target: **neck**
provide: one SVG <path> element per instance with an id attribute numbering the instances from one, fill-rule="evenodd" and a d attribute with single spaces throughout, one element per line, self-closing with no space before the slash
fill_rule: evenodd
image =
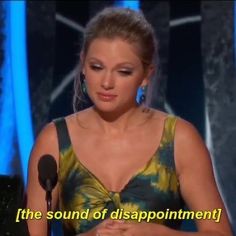
<path id="1" fill-rule="evenodd" d="M 121 134 L 137 126 L 140 120 L 140 117 L 142 109 L 141 106 L 136 103 L 132 106 L 128 108 L 123 108 L 125 109 L 115 112 L 103 112 L 99 110 L 94 106 L 93 107 L 93 112 L 94 110 L 96 120 L 99 126 L 103 131 L 106 134 Z"/>

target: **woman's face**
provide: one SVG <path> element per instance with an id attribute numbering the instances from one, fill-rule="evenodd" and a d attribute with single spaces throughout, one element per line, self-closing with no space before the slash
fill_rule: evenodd
<path id="1" fill-rule="evenodd" d="M 96 107 L 100 110 L 108 112 L 130 107 L 136 105 L 136 96 L 138 87 L 146 85 L 151 72 L 144 72 L 143 65 L 134 46 L 120 38 L 112 39 L 101 38 L 93 40 L 84 58 L 82 56 L 83 64 L 83 71 L 85 78 L 88 94 Z"/>

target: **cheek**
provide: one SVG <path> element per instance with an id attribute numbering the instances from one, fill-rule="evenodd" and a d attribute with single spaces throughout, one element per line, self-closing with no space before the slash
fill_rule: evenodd
<path id="1" fill-rule="evenodd" d="M 125 95 L 121 97 L 127 98 L 131 98 L 136 97 L 139 86 L 139 84 L 137 83 L 133 83 L 133 80 L 132 83 L 124 83 L 120 86 L 119 87 L 119 93 L 123 95 Z"/>
<path id="2" fill-rule="evenodd" d="M 87 79 L 86 80 L 86 86 L 88 95 L 91 96 L 93 92 L 94 92 L 98 90 L 98 86 L 95 82 L 95 80 Z"/>
<path id="3" fill-rule="evenodd" d="M 132 83 L 128 83 L 126 85 L 125 83 L 122 87 L 122 90 L 126 92 L 131 92 L 137 90 L 137 86 L 138 87 L 136 84 Z"/>
<path id="4" fill-rule="evenodd" d="M 123 89 L 128 89 L 125 91 L 134 91 L 138 90 L 139 87 L 142 81 L 142 78 L 141 78 L 137 76 L 137 77 L 128 78 L 128 81 L 124 81 L 127 83 L 124 83 L 123 87 L 125 88 Z"/>
<path id="5" fill-rule="evenodd" d="M 86 72 L 86 85 L 88 89 L 91 89 L 97 87 L 99 83 L 99 79 L 98 76 L 91 71 L 87 71 L 89 72 Z"/>

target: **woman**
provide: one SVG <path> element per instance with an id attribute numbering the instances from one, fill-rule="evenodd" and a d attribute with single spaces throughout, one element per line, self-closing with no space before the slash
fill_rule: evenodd
<path id="1" fill-rule="evenodd" d="M 136 95 L 138 87 L 146 87 L 154 70 L 154 56 L 156 52 L 156 44 L 153 30 L 142 14 L 128 9 L 112 8 L 106 8 L 92 19 L 88 24 L 86 28 L 83 47 L 80 56 L 80 71 L 84 80 L 83 88 L 93 103 L 91 107 L 48 124 L 41 132 L 36 142 L 31 155 L 29 167 L 28 196 L 27 208 L 40 211 L 45 215 L 40 221 L 32 220 L 28 221 L 29 230 L 32 236 L 41 235 L 47 235 L 46 218 L 46 207 L 44 201 L 44 192 L 38 181 L 37 166 L 40 157 L 45 154 L 50 154 L 54 156 L 58 166 L 59 181 L 53 193 L 53 210 L 59 202 L 61 211 L 74 211 L 85 212 L 89 209 L 89 216 L 85 219 L 69 219 L 63 221 L 65 230 L 73 235 L 96 236 L 120 235 L 124 236 L 139 235 L 183 236 L 187 235 L 228 236 L 232 235 L 226 213 L 215 183 L 209 154 L 204 144 L 196 130 L 191 124 L 182 119 L 174 117 L 160 111 L 137 104 Z M 179 220 L 153 219 L 149 222 L 145 219 L 141 221 L 120 218 L 115 219 L 110 216 L 119 208 L 128 213 L 165 211 L 169 210 L 176 211 L 183 209 L 183 200 L 192 211 L 213 211 L 220 208 L 222 213 L 219 223 L 214 220 L 197 220 L 198 233 L 179 232 Z M 76 78 L 75 87 L 75 108 L 80 104 L 80 78 Z M 94 214 L 105 210 L 105 216 L 95 220 Z"/>

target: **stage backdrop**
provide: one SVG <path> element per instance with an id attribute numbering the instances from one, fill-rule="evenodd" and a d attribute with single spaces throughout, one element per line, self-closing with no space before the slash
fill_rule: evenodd
<path id="1" fill-rule="evenodd" d="M 209 148 L 211 153 L 218 185 L 226 205 L 234 231 L 236 231 L 236 203 L 235 199 L 236 191 L 236 160 L 235 156 L 236 150 L 235 142 L 236 138 L 236 87 L 234 51 L 234 1 L 191 1 L 174 3 L 174 1 L 140 1 L 140 6 L 147 18 L 153 25 L 159 40 L 159 60 L 157 66 L 157 72 L 149 88 L 148 101 L 150 106 L 175 114 L 191 122 L 196 126 Z M 81 47 L 83 30 L 88 19 L 105 6 L 112 6 L 115 1 L 82 1 L 76 2 L 56 1 L 27 1 L 27 37 L 30 95 L 34 135 L 36 136 L 45 124 L 55 118 L 72 113 L 73 80 L 75 73 L 75 69 L 79 61 L 79 51 Z M 10 164 L 12 169 L 11 174 L 22 175 L 16 135 L 13 135 L 13 139 L 10 144 L 13 150 Z M 3 64 L 5 56 L 3 48 L 4 34 L 0 30 L 0 68 Z M 2 88 L 4 79 L 1 75 L 0 80 L 1 87 L 0 94 L 0 108 L 2 112 L 3 96 Z M 3 29 L 5 18 L 0 4 L 0 27 Z M 192 224 L 189 230 L 194 230 Z"/>

